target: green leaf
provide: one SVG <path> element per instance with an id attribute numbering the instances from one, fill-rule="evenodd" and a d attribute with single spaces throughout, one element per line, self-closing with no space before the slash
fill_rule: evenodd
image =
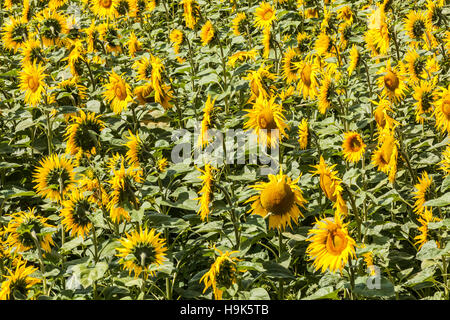
<path id="1" fill-rule="evenodd" d="M 335 288 L 331 286 L 327 286 L 329 287 L 321 288 L 311 295 L 304 298 L 304 300 L 309 300 L 328 299 L 338 299 L 338 295 L 339 289 L 333 289 Z"/>
<path id="2" fill-rule="evenodd" d="M 395 291 L 394 286 L 389 279 L 385 278 L 386 277 L 381 277 L 377 279 L 376 276 L 370 277 L 364 276 L 366 277 L 358 277 L 355 281 L 355 286 L 354 293 L 366 297 L 391 297 L 395 295 Z"/>
<path id="3" fill-rule="evenodd" d="M 250 291 L 250 295 L 249 300 L 270 300 L 270 297 L 267 291 L 263 288 L 255 288 Z"/>
<path id="4" fill-rule="evenodd" d="M 440 259 L 442 255 L 442 250 L 438 248 L 437 249 L 436 242 L 434 241 L 428 241 L 423 245 L 419 251 L 416 256 L 417 259 L 423 261 L 423 260 L 432 259 Z"/>
<path id="5" fill-rule="evenodd" d="M 291 272 L 280 264 L 270 261 L 266 261 L 262 263 L 264 270 L 265 275 L 271 278 L 282 279 L 290 280 L 294 280 L 295 278 Z"/>
<path id="6" fill-rule="evenodd" d="M 450 205 L 450 193 L 447 193 L 442 196 L 436 199 L 430 200 L 425 202 L 424 205 L 424 206 L 435 207 L 441 207 Z"/>

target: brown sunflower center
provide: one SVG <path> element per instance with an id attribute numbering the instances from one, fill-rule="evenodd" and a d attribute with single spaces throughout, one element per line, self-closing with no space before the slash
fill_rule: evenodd
<path id="1" fill-rule="evenodd" d="M 331 178 L 330 174 L 326 173 L 320 176 L 320 183 L 321 187 L 325 194 L 327 198 L 334 202 L 335 202 L 337 198 L 335 194 L 335 185 L 332 178 Z"/>
<path id="2" fill-rule="evenodd" d="M 123 84 L 119 83 L 117 83 L 114 88 L 115 94 L 116 97 L 120 100 L 125 100 L 127 96 L 126 88 L 125 88 Z"/>
<path id="3" fill-rule="evenodd" d="M 389 70 L 384 77 L 384 83 L 388 90 L 392 91 L 393 93 L 399 86 L 399 79 L 395 73 L 390 70 Z"/>
<path id="4" fill-rule="evenodd" d="M 273 129 L 277 129 L 277 125 L 275 121 L 274 116 L 271 110 L 269 109 L 264 109 L 258 116 L 258 124 L 261 129 L 266 129 L 268 130 Z"/>
<path id="5" fill-rule="evenodd" d="M 312 69 L 310 64 L 306 64 L 303 68 L 301 72 L 301 78 L 303 83 L 308 87 L 312 86 L 311 85 L 311 73 Z"/>
<path id="6" fill-rule="evenodd" d="M 273 15 L 273 11 L 269 9 L 267 9 L 263 12 L 262 17 L 262 19 L 268 21 L 266 20 L 270 20 L 271 19 Z"/>
<path id="7" fill-rule="evenodd" d="M 33 75 L 28 78 L 28 87 L 31 91 L 35 92 L 38 89 L 39 85 L 39 80 L 37 76 L 38 75 Z"/>
<path id="8" fill-rule="evenodd" d="M 216 280 L 219 285 L 227 288 L 230 287 L 235 280 L 235 271 L 236 273 L 235 263 L 227 259 L 220 264 L 219 271 L 216 276 Z"/>
<path id="9" fill-rule="evenodd" d="M 100 5 L 104 8 L 108 9 L 110 8 L 112 4 L 112 0 L 100 0 Z"/>
<path id="10" fill-rule="evenodd" d="M 358 151 L 359 151 L 361 147 L 361 143 L 358 138 L 359 137 L 353 136 L 349 142 L 350 147 L 353 152 Z"/>
<path id="11" fill-rule="evenodd" d="M 419 19 L 420 20 L 417 20 L 413 23 L 412 32 L 414 36 L 416 39 L 420 39 L 424 33 L 425 31 L 425 23 L 423 20 Z"/>
<path id="12" fill-rule="evenodd" d="M 442 112 L 446 115 L 447 119 L 450 119 L 450 94 L 447 94 L 444 98 L 442 104 Z"/>
<path id="13" fill-rule="evenodd" d="M 326 247 L 328 252 L 334 255 L 340 255 L 345 248 L 346 248 L 348 241 L 348 240 L 345 235 L 341 230 L 336 228 L 337 229 L 329 230 L 329 231 L 326 242 Z"/>
<path id="14" fill-rule="evenodd" d="M 283 181 L 280 181 L 275 184 L 268 187 L 262 191 L 260 197 L 263 208 L 269 212 L 273 214 L 282 216 L 286 214 L 291 208 L 294 203 L 295 196 L 289 185 Z"/>

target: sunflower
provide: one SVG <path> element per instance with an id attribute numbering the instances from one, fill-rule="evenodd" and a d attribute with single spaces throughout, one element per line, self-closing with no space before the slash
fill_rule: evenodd
<path id="1" fill-rule="evenodd" d="M 433 92 L 436 82 L 435 78 L 431 81 L 420 81 L 418 85 L 414 86 L 412 89 L 413 93 L 413 97 L 417 102 L 413 105 L 417 106 L 415 110 L 416 120 L 419 123 L 423 123 L 424 119 L 422 116 L 427 113 L 432 113 L 433 106 L 434 102 L 434 97 Z"/>
<path id="2" fill-rule="evenodd" d="M 121 35 L 117 26 L 117 24 L 113 23 L 104 23 L 99 26 L 99 30 L 100 38 L 102 38 L 106 43 L 106 51 L 111 53 L 118 54 L 122 53 L 121 39 Z"/>
<path id="3" fill-rule="evenodd" d="M 372 100 L 372 104 L 373 102 L 377 106 L 375 110 L 374 111 L 374 117 L 377 124 L 378 129 L 381 130 L 387 125 L 389 128 L 393 128 L 398 125 L 400 124 L 387 113 L 389 112 L 393 112 L 392 107 L 391 109 L 392 102 L 388 100 L 383 97 L 380 97 L 378 102 Z"/>
<path id="4" fill-rule="evenodd" d="M 280 173 L 276 175 L 268 174 L 269 182 L 260 182 L 250 187 L 260 192 L 258 194 L 251 197 L 244 203 L 252 202 L 251 208 L 248 212 L 259 215 L 265 218 L 269 217 L 269 228 L 285 229 L 287 224 L 292 228 L 291 220 L 297 225 L 299 217 L 304 217 L 298 206 L 303 208 L 307 201 L 303 198 L 302 191 L 297 184 L 301 176 L 294 180 L 284 174 L 280 166 Z"/>
<path id="5" fill-rule="evenodd" d="M 406 69 L 410 78 L 412 84 L 416 83 L 423 79 L 427 78 L 427 71 L 425 67 L 426 61 L 426 57 L 419 55 L 415 49 L 409 49 L 405 56 L 406 65 Z"/>
<path id="6" fill-rule="evenodd" d="M 319 182 L 320 186 L 326 197 L 334 203 L 334 207 L 337 212 L 347 215 L 348 209 L 345 201 L 342 196 L 343 188 L 341 185 L 342 181 L 337 175 L 338 172 L 333 170 L 335 168 L 336 164 L 329 166 L 325 163 L 324 159 L 321 155 L 319 165 L 312 166 L 317 170 L 312 172 L 313 176 L 319 174 Z"/>
<path id="7" fill-rule="evenodd" d="M 137 11 L 137 2 L 133 0 L 118 0 L 116 9 L 118 16 L 125 16 L 124 19 L 127 19 L 127 17 L 136 17 Z"/>
<path id="8" fill-rule="evenodd" d="M 81 109 L 78 116 L 73 116 L 72 119 L 73 122 L 69 125 L 65 134 L 67 143 L 66 148 L 66 153 L 72 155 L 76 155 L 77 158 L 84 154 L 91 155 L 95 155 L 99 142 L 98 136 L 105 127 L 105 123 L 100 119 L 100 115 L 90 112 L 86 113 Z"/>
<path id="9" fill-rule="evenodd" d="M 36 247 L 36 241 L 38 241 L 41 249 L 46 252 L 50 252 L 51 248 L 54 244 L 51 234 L 48 231 L 44 233 L 44 228 L 55 228 L 55 227 L 47 223 L 47 219 L 36 214 L 36 208 L 32 208 L 27 211 L 21 211 L 11 215 L 11 219 L 5 229 L 5 232 L 8 236 L 5 242 L 10 248 L 10 249 L 15 248 L 17 252 L 24 252 Z"/>
<path id="10" fill-rule="evenodd" d="M 197 168 L 203 175 L 199 176 L 202 181 L 202 187 L 199 193 L 199 197 L 193 200 L 199 200 L 200 207 L 197 213 L 199 214 L 202 221 L 208 220 L 210 213 L 210 204 L 212 200 L 213 196 L 212 186 L 213 186 L 214 179 L 212 171 L 217 169 L 212 166 L 208 162 L 205 166 L 204 170 Z"/>
<path id="11" fill-rule="evenodd" d="M 28 23 L 22 19 L 16 19 L 11 16 L 9 23 L 5 23 L 3 28 L 2 37 L 2 43 L 5 48 L 9 50 L 13 50 L 15 54 L 20 48 L 24 47 L 26 42 L 29 37 Z"/>
<path id="12" fill-rule="evenodd" d="M 350 51 L 350 60 L 349 65 L 347 70 L 349 75 L 350 75 L 355 71 L 357 67 L 360 63 L 360 59 L 361 59 L 359 51 L 356 45 L 354 43 Z"/>
<path id="13" fill-rule="evenodd" d="M 431 199 L 432 198 L 430 193 L 431 189 L 431 185 L 433 181 L 432 177 L 428 175 L 428 173 L 424 171 L 422 174 L 421 178 L 419 178 L 419 183 L 414 186 L 414 187 L 418 190 L 413 192 L 414 196 L 414 199 L 416 199 L 414 206 L 414 210 L 417 214 L 422 215 L 422 213 L 429 207 L 424 206 L 424 205 L 426 201 Z"/>
<path id="14" fill-rule="evenodd" d="M 204 46 L 210 43 L 214 37 L 215 34 L 214 27 L 209 19 L 203 26 L 201 29 L 200 35 L 202 43 L 202 46 Z"/>
<path id="15" fill-rule="evenodd" d="M 365 40 L 368 46 L 371 51 L 373 56 L 382 55 L 386 54 L 389 48 L 389 44 L 390 40 L 389 35 L 389 28 L 386 22 L 386 18 L 384 10 L 384 6 L 379 6 L 376 10 L 372 11 L 369 17 L 368 26 L 368 30 L 365 35 Z"/>
<path id="16" fill-rule="evenodd" d="M 254 14 L 255 16 L 254 23 L 255 27 L 259 28 L 260 29 L 270 29 L 273 23 L 273 22 L 277 20 L 276 13 L 276 9 L 272 7 L 268 2 L 262 1 L 259 6 L 260 7 L 257 7 Z"/>
<path id="17" fill-rule="evenodd" d="M 309 229 L 307 241 L 311 242 L 307 247 L 306 252 L 309 256 L 309 260 L 314 260 L 313 265 L 317 271 L 320 269 L 323 274 L 327 269 L 334 274 L 338 270 L 341 272 L 346 265 L 349 259 L 353 259 L 356 258 L 355 250 L 356 242 L 348 233 L 347 227 L 348 223 L 343 223 L 342 218 L 339 212 L 335 212 L 334 218 L 329 217 L 318 220 L 317 219 L 313 229 Z"/>
<path id="18" fill-rule="evenodd" d="M 165 172 L 166 168 L 169 164 L 168 160 L 167 159 L 163 157 L 164 158 L 159 159 L 157 162 L 157 167 L 160 173 L 161 172 Z"/>
<path id="19" fill-rule="evenodd" d="M 90 203 L 89 199 L 84 196 L 81 190 L 74 188 L 67 199 L 62 202 L 63 209 L 61 210 L 62 222 L 67 232 L 71 231 L 71 235 L 75 235 L 84 238 L 88 234 L 92 227 L 92 224 L 89 215 L 91 212 Z"/>
<path id="20" fill-rule="evenodd" d="M 336 48 L 335 48 L 333 40 L 329 35 L 324 32 L 322 32 L 317 38 L 315 43 L 314 48 L 318 55 L 322 56 L 326 59 L 334 56 L 336 52 Z"/>
<path id="21" fill-rule="evenodd" d="M 439 1 L 431 0 L 427 0 L 426 8 L 427 6 L 426 16 L 428 25 L 432 26 L 432 27 L 437 29 L 441 24 L 444 20 L 443 12 L 444 0 L 437 0 Z"/>
<path id="22" fill-rule="evenodd" d="M 235 18 L 233 18 L 232 22 L 232 26 L 233 34 L 237 36 L 238 36 L 247 32 L 248 22 L 246 15 L 243 11 L 242 13 L 238 13 Z"/>
<path id="23" fill-rule="evenodd" d="M 268 28 L 264 29 L 263 30 L 263 36 L 262 40 L 263 50 L 263 54 L 262 56 L 266 59 L 268 58 L 270 53 L 271 37 L 272 37 L 271 30 Z"/>
<path id="24" fill-rule="evenodd" d="M 37 191 L 38 194 L 53 201 L 59 201 L 63 200 L 65 194 L 74 187 L 75 175 L 71 159 L 64 156 L 60 156 L 56 154 L 53 154 L 40 161 L 40 167 L 37 168 L 33 174 L 35 186 L 34 187 Z"/>
<path id="25" fill-rule="evenodd" d="M 436 127 L 442 131 L 443 133 L 447 132 L 448 134 L 450 131 L 450 84 L 447 88 L 443 87 L 439 87 L 434 94 L 434 115 L 436 119 Z"/>
<path id="26" fill-rule="evenodd" d="M 441 220 L 437 217 L 433 217 L 432 212 L 432 210 L 428 208 L 425 208 L 418 219 L 418 220 L 421 225 L 418 229 L 421 233 L 415 237 L 414 240 L 416 240 L 415 245 L 419 245 L 418 250 L 426 243 L 429 235 L 428 232 L 428 224 L 431 222 L 437 222 Z"/>
<path id="27" fill-rule="evenodd" d="M 258 54 L 258 53 L 255 48 L 254 50 L 246 51 L 241 51 L 237 52 L 231 56 L 230 56 L 228 61 L 227 64 L 228 65 L 232 67 L 235 67 L 237 61 L 242 61 L 251 60 L 255 61 Z"/>
<path id="28" fill-rule="evenodd" d="M 305 53 L 309 51 L 310 51 L 309 45 L 310 47 L 310 42 L 311 36 L 304 32 L 299 32 L 296 37 L 297 43 L 297 48 L 300 53 Z"/>
<path id="29" fill-rule="evenodd" d="M 308 142 L 308 138 L 309 134 L 308 129 L 308 123 L 307 119 L 302 119 L 302 120 L 298 127 L 298 133 L 299 137 L 298 141 L 301 149 L 303 150 L 307 148 Z"/>
<path id="30" fill-rule="evenodd" d="M 198 3 L 194 0 L 183 0 L 179 3 L 183 5 L 183 14 L 185 21 L 186 26 L 191 29 L 195 29 L 194 28 L 199 18 L 199 14 L 200 10 Z"/>
<path id="31" fill-rule="evenodd" d="M 391 67 L 391 61 L 389 58 L 386 62 L 386 66 L 381 68 L 377 73 L 381 76 L 377 79 L 379 88 L 382 89 L 382 94 L 388 96 L 391 101 L 396 102 L 400 101 L 404 98 L 406 89 L 404 69 L 403 65 L 401 63 L 395 67 Z"/>
<path id="32" fill-rule="evenodd" d="M 174 53 L 177 54 L 179 53 L 179 49 L 184 40 L 182 31 L 177 29 L 173 29 L 175 30 L 172 30 L 169 36 L 170 41 L 173 43 L 174 43 Z"/>
<path id="33" fill-rule="evenodd" d="M 23 65 L 37 63 L 43 63 L 46 61 L 44 52 L 41 46 L 40 41 L 33 37 L 29 37 L 26 41 L 21 48 L 21 53 L 23 57 L 21 61 Z"/>
<path id="34" fill-rule="evenodd" d="M 298 80 L 297 90 L 302 93 L 303 98 L 306 99 L 314 100 L 318 93 L 318 76 L 320 68 L 319 64 L 318 59 L 312 55 L 309 55 L 299 63 L 298 68 L 300 71 L 299 82 Z"/>
<path id="35" fill-rule="evenodd" d="M 377 149 L 374 152 L 372 156 L 372 161 L 373 165 L 377 167 L 379 172 L 381 171 L 388 174 L 389 180 L 392 184 L 394 182 L 397 169 L 398 143 L 394 136 L 394 132 L 387 126 L 380 132 L 378 140 L 379 140 Z"/>
<path id="36" fill-rule="evenodd" d="M 356 132 L 345 132 L 344 135 L 344 140 L 342 144 L 343 151 L 346 161 L 353 162 L 358 162 L 364 154 L 366 146 L 363 141 L 360 135 Z"/>
<path id="37" fill-rule="evenodd" d="M 124 110 L 126 110 L 128 103 L 133 101 L 130 87 L 123 78 L 119 75 L 112 71 L 109 75 L 109 82 L 103 86 L 104 89 L 103 96 L 107 101 L 111 103 L 111 107 L 114 113 L 119 114 Z"/>
<path id="38" fill-rule="evenodd" d="M 110 211 L 110 215 L 113 222 L 119 222 L 125 220 L 130 221 L 130 216 L 127 208 L 134 206 L 136 208 L 139 202 L 135 195 L 135 191 L 137 191 L 136 183 L 143 183 L 143 177 L 142 179 L 143 172 L 139 167 L 132 166 L 125 168 L 124 160 L 122 157 L 119 170 L 113 170 L 113 177 L 108 181 L 113 191 L 110 197 L 107 207 Z"/>
<path id="39" fill-rule="evenodd" d="M 262 96 L 267 99 L 271 95 L 276 91 L 276 87 L 272 83 L 277 79 L 277 75 L 268 71 L 271 67 L 270 65 L 266 66 L 263 64 L 255 71 L 249 70 L 247 76 L 242 79 L 250 81 L 251 96 L 249 102 L 253 101 L 260 96 Z"/>
<path id="40" fill-rule="evenodd" d="M 345 22 L 349 24 L 353 24 L 354 14 L 349 6 L 344 6 L 337 10 L 337 17 L 339 20 L 343 20 Z"/>
<path id="41" fill-rule="evenodd" d="M 236 262 L 241 261 L 233 255 L 238 253 L 240 251 L 227 251 L 223 252 L 220 250 L 214 247 L 215 251 L 217 251 L 218 255 L 214 262 L 211 266 L 208 272 L 205 273 L 201 278 L 199 282 L 201 283 L 203 281 L 205 287 L 203 293 L 211 286 L 216 300 L 222 300 L 223 292 L 225 288 L 229 288 L 233 283 L 236 283 L 237 266 Z"/>
<path id="42" fill-rule="evenodd" d="M 126 158 L 128 161 L 132 166 L 140 166 L 142 161 L 144 160 L 143 153 L 145 147 L 144 144 L 140 138 L 138 133 L 137 132 L 134 136 L 130 130 L 128 131 L 129 135 L 127 138 L 128 141 L 124 144 L 127 148 Z"/>
<path id="43" fill-rule="evenodd" d="M 140 51 L 142 48 L 142 44 L 138 39 L 135 34 L 133 30 L 129 36 L 129 40 L 127 41 L 128 53 L 131 58 L 134 58 L 136 54 L 136 52 Z"/>
<path id="44" fill-rule="evenodd" d="M 87 88 L 80 83 L 81 80 L 80 77 L 72 77 L 72 78 L 59 82 L 57 85 L 54 96 L 54 100 L 61 106 L 68 105 L 81 106 L 87 97 L 87 93 L 86 95 Z"/>
<path id="45" fill-rule="evenodd" d="M 137 101 L 140 105 L 144 105 L 148 103 L 152 103 L 156 101 L 154 101 L 154 96 L 152 95 L 153 91 L 153 88 L 151 83 L 145 83 L 145 84 L 138 86 L 135 87 L 133 91 L 135 98 L 136 96 Z"/>
<path id="46" fill-rule="evenodd" d="M 26 266 L 26 261 L 20 259 L 15 266 L 15 270 L 7 269 L 9 275 L 4 275 L 5 279 L 2 283 L 0 290 L 0 300 L 14 300 L 18 298 L 21 299 L 27 299 L 30 297 L 27 297 L 29 290 L 36 284 L 40 283 L 41 280 L 30 276 L 39 269 L 31 266 Z"/>
<path id="47" fill-rule="evenodd" d="M 371 276 L 372 276 L 376 275 L 376 271 L 375 266 L 373 260 L 373 255 L 372 251 L 365 252 L 367 253 L 362 254 L 365 264 L 366 262 L 367 270 Z"/>
<path id="48" fill-rule="evenodd" d="M 213 111 L 214 105 L 216 99 L 215 99 L 211 101 L 211 98 L 209 94 L 203 110 L 203 118 L 201 124 L 201 131 L 198 138 L 197 145 L 203 149 L 204 147 L 208 145 L 210 141 L 210 137 L 208 133 L 209 126 L 211 125 L 211 112 Z"/>
<path id="49" fill-rule="evenodd" d="M 93 168 L 89 167 L 84 172 L 80 173 L 80 177 L 77 182 L 78 187 L 79 191 L 91 193 L 87 198 L 90 203 L 94 203 L 101 207 L 102 206 L 106 207 L 109 201 L 109 196 L 104 187 L 100 183 L 99 179 L 96 176 L 95 172 Z"/>
<path id="50" fill-rule="evenodd" d="M 284 55 L 283 60 L 283 70 L 282 75 L 283 79 L 285 79 L 287 84 L 289 84 L 299 79 L 300 76 L 299 63 L 301 61 L 301 57 L 299 53 L 293 48 L 288 48 Z"/>
<path id="51" fill-rule="evenodd" d="M 417 11 L 411 10 L 407 15 L 404 20 L 404 28 L 411 40 L 410 44 L 415 47 L 423 40 L 425 44 L 423 48 L 431 48 L 431 45 L 435 44 L 436 41 L 430 31 L 431 26 L 428 22 L 425 11 Z"/>
<path id="52" fill-rule="evenodd" d="M 44 80 L 47 76 L 45 72 L 45 66 L 34 62 L 31 64 L 25 64 L 20 74 L 20 89 L 25 92 L 25 102 L 35 106 L 39 103 L 45 90 L 47 86 Z"/>
<path id="53" fill-rule="evenodd" d="M 89 1 L 92 12 L 96 15 L 100 17 L 112 19 L 114 19 L 118 14 L 117 10 L 118 2 L 117 0 L 92 0 L 90 1 Z"/>
<path id="54" fill-rule="evenodd" d="M 162 104 L 164 103 L 164 99 L 166 99 L 166 93 L 168 92 L 168 88 L 164 89 L 164 86 L 162 82 L 162 73 L 165 69 L 161 59 L 158 57 L 151 55 L 150 59 L 151 69 L 151 75 L 150 80 L 155 93 L 155 101 Z"/>
<path id="55" fill-rule="evenodd" d="M 282 112 L 283 112 L 282 106 L 274 102 L 276 97 L 272 97 L 266 100 L 263 96 L 259 96 L 253 105 L 253 109 L 246 109 L 248 120 L 244 125 L 244 129 L 249 130 L 253 130 L 253 133 L 257 135 L 258 143 L 270 147 L 275 147 L 283 137 L 289 137 L 284 130 L 288 127 L 285 122 L 285 118 Z"/>
<path id="56" fill-rule="evenodd" d="M 438 163 L 442 166 L 439 169 L 444 171 L 444 175 L 446 176 L 450 175 L 450 144 L 448 144 L 446 148 L 443 152 L 442 155 L 442 160 Z"/>
<path id="57" fill-rule="evenodd" d="M 156 233 L 155 229 L 148 230 L 147 228 L 142 229 L 142 226 L 139 230 L 135 230 L 130 233 L 126 233 L 125 237 L 119 239 L 121 246 L 115 249 L 119 252 L 115 255 L 120 257 L 119 264 L 123 265 L 123 268 L 129 271 L 129 274 L 134 273 L 134 277 L 137 279 L 142 272 L 144 280 L 147 280 L 148 276 L 154 276 L 158 266 L 162 265 L 165 259 L 167 248 L 165 247 L 165 238 L 160 237 L 161 233 Z"/>
<path id="58" fill-rule="evenodd" d="M 332 99 L 335 95 L 336 97 L 336 92 L 335 85 L 329 72 L 326 72 L 320 86 L 318 107 L 321 114 L 325 114 L 327 110 L 331 108 L 332 104 Z"/>
<path id="59" fill-rule="evenodd" d="M 45 46 L 50 46 L 55 45 L 59 46 L 62 42 L 61 37 L 69 31 L 66 23 L 67 17 L 55 11 L 48 8 L 43 10 L 36 15 L 36 19 L 38 22 L 39 27 L 39 31 L 42 41 Z"/>

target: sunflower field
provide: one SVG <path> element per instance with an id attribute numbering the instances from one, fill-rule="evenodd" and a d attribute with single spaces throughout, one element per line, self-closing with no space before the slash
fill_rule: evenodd
<path id="1" fill-rule="evenodd" d="M 1 40 L 0 53 L 0 300 L 141 300 L 208 300 L 415 299 L 450 300 L 450 222 L 450 58 L 449 3 L 445 0 L 48 0 L 3 0 L 0 9 Z M 224 139 L 228 132 L 239 132 L 245 141 L 239 150 L 233 140 Z"/>

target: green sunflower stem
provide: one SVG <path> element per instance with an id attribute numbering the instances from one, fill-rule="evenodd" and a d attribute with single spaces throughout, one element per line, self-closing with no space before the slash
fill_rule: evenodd
<path id="1" fill-rule="evenodd" d="M 447 300 L 449 300 L 449 287 L 448 274 L 448 270 L 447 259 L 446 255 L 442 255 L 442 272 L 443 278 L 444 294 Z"/>
<path id="2" fill-rule="evenodd" d="M 45 294 L 47 292 L 47 288 L 45 272 L 45 265 L 43 259 L 42 251 L 41 246 L 35 231 L 33 230 L 31 230 L 31 235 L 34 242 L 38 251 L 38 253 L 40 265 L 43 281 L 43 290 Z M 2 266 L 2 275 L 3 273 L 3 264 Z"/>
<path id="3" fill-rule="evenodd" d="M 51 155 L 53 151 L 52 138 L 52 126 L 50 114 L 50 111 L 46 110 L 45 113 L 46 113 L 47 127 L 47 134 L 46 132 L 47 137 L 48 149 L 48 154 Z"/>
<path id="4" fill-rule="evenodd" d="M 230 195 L 226 189 L 219 184 L 218 183 L 214 183 L 215 187 L 216 187 L 221 190 L 225 197 L 230 207 L 230 214 L 233 225 L 236 240 L 235 249 L 235 250 L 239 250 L 240 244 L 239 222 L 239 217 L 237 216 L 233 206 Z"/>
<path id="5" fill-rule="evenodd" d="M 349 296 L 350 300 L 354 300 L 355 298 L 354 294 L 355 284 L 355 276 L 354 269 L 353 267 L 351 257 L 349 260 L 349 271 L 350 289 L 350 294 Z"/>
<path id="6" fill-rule="evenodd" d="M 84 58 L 80 59 L 84 62 L 88 70 L 89 75 L 91 82 L 92 88 L 93 86 L 93 91 L 97 90 L 96 89 L 96 85 L 95 78 L 94 78 L 89 64 Z"/>
<path id="7" fill-rule="evenodd" d="M 226 63 L 224 54 L 223 49 L 222 43 L 220 39 L 218 39 L 219 46 L 220 50 L 221 59 L 222 63 L 223 74 L 224 86 L 224 92 L 227 92 L 228 88 L 227 74 L 226 69 Z M 228 99 L 228 95 L 226 95 L 225 98 L 225 111 L 227 115 L 229 112 L 229 106 Z"/>
<path id="8" fill-rule="evenodd" d="M 281 258 L 283 251 L 282 233 L 280 229 L 278 229 L 278 247 L 279 245 L 278 258 L 279 262 L 281 262 Z M 284 298 L 284 282 L 281 278 L 278 282 L 279 286 L 279 290 L 278 295 L 279 300 L 283 300 Z"/>

